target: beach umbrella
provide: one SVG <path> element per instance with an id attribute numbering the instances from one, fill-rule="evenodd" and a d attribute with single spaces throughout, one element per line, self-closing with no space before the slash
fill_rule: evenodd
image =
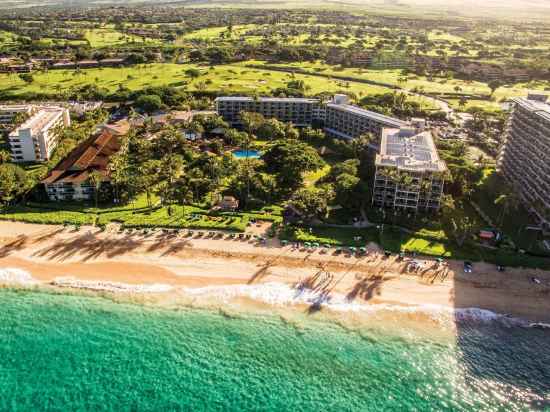
<path id="1" fill-rule="evenodd" d="M 320 244 L 315 242 L 316 243 L 312 243 L 312 247 L 316 248 L 320 247 Z"/>
<path id="2" fill-rule="evenodd" d="M 357 247 L 349 247 L 349 251 L 353 253 L 355 253 L 357 249 L 355 248 Z"/>
<path id="3" fill-rule="evenodd" d="M 286 240 L 282 240 L 281 243 L 282 246 L 286 246 L 288 243 L 288 241 Z"/>
<path id="4" fill-rule="evenodd" d="M 366 253 L 367 251 L 366 247 L 361 247 L 360 250 L 361 253 Z"/>
<path id="5" fill-rule="evenodd" d="M 310 247 L 310 243 L 308 242 L 304 242 L 304 246 L 305 248 L 309 248 Z"/>
<path id="6" fill-rule="evenodd" d="M 324 244 L 324 248 L 329 249 L 331 246 L 328 244 Z"/>

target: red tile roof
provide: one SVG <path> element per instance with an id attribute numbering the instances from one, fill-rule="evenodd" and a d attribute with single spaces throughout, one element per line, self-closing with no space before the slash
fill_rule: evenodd
<path id="1" fill-rule="evenodd" d="M 93 136 L 78 146 L 64 159 L 57 165 L 43 181 L 44 184 L 59 183 L 81 183 L 86 181 L 90 173 L 95 170 L 104 175 L 106 181 L 109 179 L 108 166 L 109 158 L 120 149 L 120 143 L 118 137 L 112 134 L 107 131 L 103 131 L 100 135 Z"/>

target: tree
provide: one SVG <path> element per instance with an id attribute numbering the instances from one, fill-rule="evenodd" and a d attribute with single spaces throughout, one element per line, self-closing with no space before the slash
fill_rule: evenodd
<path id="1" fill-rule="evenodd" d="M 333 194 L 328 187 L 321 188 L 311 187 L 306 188 L 301 188 L 294 193 L 289 202 L 293 207 L 301 213 L 305 220 L 310 220 L 314 218 L 321 218 L 327 215 L 328 203 L 332 198 Z"/>
<path id="2" fill-rule="evenodd" d="M 495 91 L 502 86 L 503 86 L 503 82 L 499 81 L 501 80 L 493 80 L 488 83 L 488 87 L 490 88 L 491 92 L 491 96 L 493 96 Z"/>
<path id="3" fill-rule="evenodd" d="M 243 129 L 250 135 L 256 135 L 257 131 L 261 125 L 265 124 L 266 120 L 262 114 L 253 112 L 244 112 L 244 111 L 240 113 L 240 118 L 243 125 Z"/>
<path id="4" fill-rule="evenodd" d="M 0 151 L 0 164 L 7 163 L 11 161 L 11 153 L 8 151 L 3 149 L 1 150 Z"/>
<path id="5" fill-rule="evenodd" d="M 96 209 L 98 206 L 99 196 L 101 185 L 104 179 L 104 177 L 99 171 L 95 170 L 89 174 L 89 175 L 88 179 L 90 183 L 94 188 L 94 193 L 95 205 Z"/>
<path id="6" fill-rule="evenodd" d="M 26 188 L 27 177 L 25 171 L 19 166 L 9 163 L 0 164 L 0 200 L 4 203 L 10 204 L 17 196 L 22 194 Z"/>
<path id="7" fill-rule="evenodd" d="M 354 195 L 357 188 L 361 180 L 356 176 L 346 173 L 342 173 L 336 177 L 334 185 L 335 199 L 338 204 L 343 205 L 348 207 L 355 202 L 356 198 Z"/>
<path id="8" fill-rule="evenodd" d="M 494 204 L 501 207 L 499 219 L 499 226 L 502 227 L 503 225 L 505 216 L 512 210 L 516 209 L 519 205 L 520 201 L 518 197 L 515 193 L 511 192 L 506 193 L 502 194 L 495 199 Z"/>
<path id="9" fill-rule="evenodd" d="M 164 106 L 161 99 L 159 95 L 142 95 L 137 98 L 135 103 L 136 107 L 140 108 L 146 112 L 151 113 L 160 110 Z"/>
<path id="10" fill-rule="evenodd" d="M 24 82 L 29 84 L 33 82 L 34 80 L 34 78 L 32 74 L 28 73 L 22 73 L 20 74 L 19 75 L 20 79 L 24 81 Z"/>
<path id="11" fill-rule="evenodd" d="M 277 180 L 280 190 L 290 193 L 300 187 L 303 183 L 303 173 L 310 171 L 314 171 L 322 167 L 323 161 L 315 149 L 305 143 L 292 139 L 276 141 L 262 157 L 266 165 L 267 171 L 276 175 Z"/>
<path id="12" fill-rule="evenodd" d="M 146 161 L 138 167 L 139 172 L 138 179 L 140 189 L 146 193 L 147 204 L 149 209 L 153 208 L 152 207 L 152 195 L 158 182 L 158 173 L 161 167 L 160 161 L 151 159 Z"/>
<path id="13" fill-rule="evenodd" d="M 201 73 L 200 70 L 199 70 L 195 68 L 190 68 L 185 71 L 186 76 L 194 79 L 200 77 Z"/>
<path id="14" fill-rule="evenodd" d="M 257 127 L 256 134 L 259 139 L 271 140 L 275 140 L 282 139 L 286 136 L 285 129 L 285 124 L 281 122 L 276 119 L 268 119 L 261 124 Z"/>

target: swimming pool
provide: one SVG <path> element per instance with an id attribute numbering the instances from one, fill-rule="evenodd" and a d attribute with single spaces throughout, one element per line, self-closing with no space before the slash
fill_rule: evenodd
<path id="1" fill-rule="evenodd" d="M 239 159 L 248 158 L 258 158 L 260 157 L 262 153 L 256 150 L 237 150 L 232 152 L 235 157 Z"/>

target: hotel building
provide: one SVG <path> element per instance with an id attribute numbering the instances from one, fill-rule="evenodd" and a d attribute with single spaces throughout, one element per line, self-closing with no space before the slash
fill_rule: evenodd
<path id="1" fill-rule="evenodd" d="M 254 112 L 262 114 L 265 118 L 275 118 L 283 122 L 291 122 L 297 127 L 311 126 L 314 121 L 324 122 L 324 130 L 327 135 L 334 138 L 353 139 L 370 132 L 379 139 L 383 128 L 403 128 L 407 123 L 401 120 L 370 111 L 348 104 L 348 98 L 344 95 L 335 95 L 332 101 L 322 105 L 318 99 L 296 98 L 260 98 L 256 99 L 248 97 L 219 97 L 215 100 L 217 113 L 233 126 L 241 126 L 240 112 Z"/>
<path id="2" fill-rule="evenodd" d="M 356 138 L 364 134 L 369 133 L 373 134 L 376 138 L 380 138 L 381 134 L 383 128 L 400 128 L 406 126 L 406 122 L 374 112 L 370 111 L 348 104 L 348 98 L 344 95 L 336 95 L 332 101 L 326 105 L 324 124 L 325 124 L 324 131 L 328 136 L 337 138 L 350 139 Z"/>
<path id="3" fill-rule="evenodd" d="M 33 106 L 29 105 L 0 105 L 0 126 L 7 127 L 12 124 L 15 118 L 19 114 L 23 114 L 30 117 L 35 110 Z"/>
<path id="4" fill-rule="evenodd" d="M 241 126 L 242 124 L 240 117 L 240 112 L 253 112 L 262 114 L 265 118 L 274 118 L 282 122 L 291 122 L 296 126 L 300 127 L 312 125 L 313 120 L 320 118 L 320 103 L 318 99 L 300 98 L 262 98 L 240 97 L 218 97 L 215 101 L 216 109 L 217 113 L 226 121 L 233 126 Z"/>
<path id="5" fill-rule="evenodd" d="M 376 155 L 375 163 L 376 167 L 372 203 L 379 207 L 388 207 L 413 211 L 437 211 L 440 207 L 444 183 L 444 175 L 447 170 L 447 165 L 439 157 L 431 133 L 423 130 L 422 126 L 417 124 L 416 127 L 403 127 L 399 129 L 383 129 L 381 140 L 380 153 Z"/>
<path id="6" fill-rule="evenodd" d="M 40 109 L 27 120 L 8 135 L 12 156 L 13 162 L 24 162 L 47 161 L 50 157 L 57 144 L 56 128 L 61 127 L 66 127 L 70 125 L 70 116 L 67 109 L 58 107 L 45 107 Z"/>
<path id="7" fill-rule="evenodd" d="M 45 186 L 48 197 L 51 201 L 74 200 L 90 200 L 94 198 L 95 192 L 95 187 L 90 181 L 89 177 L 92 172 L 96 171 L 100 173 L 102 177 L 102 184 L 109 184 L 110 180 L 108 168 L 109 159 L 112 155 L 120 150 L 120 144 L 117 136 L 112 134 L 107 131 L 104 131 L 98 135 L 93 136 L 78 146 L 63 160 L 56 166 L 42 182 Z"/>
<path id="8" fill-rule="evenodd" d="M 515 98 L 512 102 L 512 112 L 508 122 L 507 133 L 498 160 L 498 169 L 516 192 L 530 213 L 535 216 L 544 229 L 550 230 L 550 105 L 546 103 L 547 96 L 531 94 L 526 98 Z"/>

